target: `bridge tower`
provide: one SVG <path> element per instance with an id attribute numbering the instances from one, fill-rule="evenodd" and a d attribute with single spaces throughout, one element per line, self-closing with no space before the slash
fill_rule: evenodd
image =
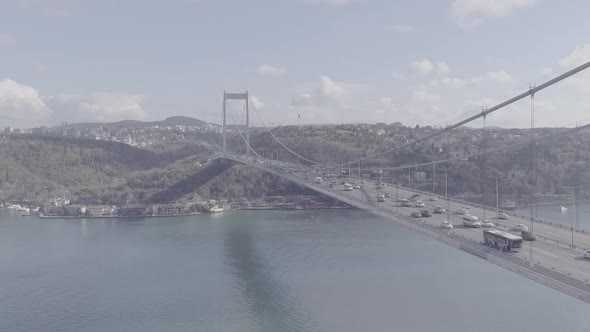
<path id="1" fill-rule="evenodd" d="M 251 153 L 250 148 L 249 108 L 249 96 L 247 91 L 244 93 L 227 93 L 224 91 L 223 99 L 222 116 L 222 143 L 223 153 L 226 154 L 227 152 L 227 102 L 230 100 L 242 100 L 245 102 L 246 110 L 246 122 L 245 137 L 247 144 L 246 151 L 246 155 L 249 157 Z"/>

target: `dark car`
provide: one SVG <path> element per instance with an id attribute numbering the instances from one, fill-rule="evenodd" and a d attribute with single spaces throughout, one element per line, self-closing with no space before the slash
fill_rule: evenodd
<path id="1" fill-rule="evenodd" d="M 529 231 L 521 231 L 521 236 L 523 240 L 528 241 L 536 241 L 537 238 L 536 235 L 535 235 Z"/>
<path id="2" fill-rule="evenodd" d="M 429 210 L 425 209 L 423 210 L 421 210 L 421 216 L 424 217 L 432 217 L 432 213 Z"/>
<path id="3" fill-rule="evenodd" d="M 417 211 L 415 211 L 411 213 L 411 216 L 415 218 L 419 218 L 421 217 L 421 213 Z"/>

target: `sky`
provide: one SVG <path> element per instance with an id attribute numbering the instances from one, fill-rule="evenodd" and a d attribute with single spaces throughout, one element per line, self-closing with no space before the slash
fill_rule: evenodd
<path id="1" fill-rule="evenodd" d="M 41 125 L 93 121 L 107 122 L 125 119 L 158 120 L 177 114 L 220 123 L 223 92 L 249 92 L 252 100 L 251 124 L 350 123 L 402 122 L 407 125 L 446 125 L 479 112 L 590 59 L 590 2 L 584 0 L 174 0 L 0 0 L 0 127 L 28 128 Z M 590 70 L 535 95 L 535 126 L 569 126 L 590 121 Z M 528 99 L 488 116 L 486 124 L 508 127 L 530 127 L 530 103 Z M 232 101 L 227 122 L 243 122 L 243 105 Z M 483 125 L 479 119 L 473 126 Z"/>

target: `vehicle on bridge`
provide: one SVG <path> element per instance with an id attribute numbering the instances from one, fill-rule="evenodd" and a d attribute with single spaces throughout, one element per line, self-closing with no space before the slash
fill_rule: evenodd
<path id="1" fill-rule="evenodd" d="M 344 186 L 344 191 L 351 191 L 353 190 L 353 186 L 351 184 L 347 183 L 345 183 Z"/>
<path id="2" fill-rule="evenodd" d="M 535 235 L 531 232 L 527 230 L 525 231 L 521 231 L 521 236 L 523 240 L 528 241 L 536 241 L 537 239 L 536 235 Z"/>
<path id="3" fill-rule="evenodd" d="M 403 198 L 399 201 L 401 202 L 401 206 L 404 207 L 412 207 L 412 203 L 407 199 L 405 198 Z"/>
<path id="4" fill-rule="evenodd" d="M 494 225 L 494 224 L 488 220 L 486 219 L 482 221 L 481 222 L 482 227 L 490 228 L 495 226 Z"/>
<path id="5" fill-rule="evenodd" d="M 516 231 L 528 231 L 528 227 L 526 225 L 522 224 L 518 224 L 514 226 L 511 230 Z"/>
<path id="6" fill-rule="evenodd" d="M 469 208 L 464 207 L 454 212 L 453 213 L 453 214 L 458 215 L 469 215 L 471 212 Z"/>
<path id="7" fill-rule="evenodd" d="M 442 206 L 436 205 L 438 206 L 435 206 L 433 211 L 434 211 L 435 214 L 441 214 L 446 212 L 446 211 Z"/>
<path id="8" fill-rule="evenodd" d="M 425 207 L 425 204 L 421 201 L 416 201 L 418 202 L 414 202 L 414 206 L 417 207 Z"/>
<path id="9" fill-rule="evenodd" d="M 413 200 L 420 199 L 420 195 L 418 194 L 414 194 L 411 196 L 411 200 Z"/>
<path id="10" fill-rule="evenodd" d="M 421 216 L 424 217 L 432 217 L 432 213 L 428 210 L 427 209 L 423 209 L 422 211 L 421 209 Z"/>
<path id="11" fill-rule="evenodd" d="M 504 231 L 498 230 L 489 230 L 487 229 L 483 231 L 484 243 L 485 244 L 491 247 L 492 246 L 496 247 L 503 251 L 517 252 L 522 246 L 523 239 L 518 236 Z"/>
<path id="12" fill-rule="evenodd" d="M 446 221 L 444 221 L 442 222 L 440 227 L 443 229 L 453 229 L 453 225 Z"/>
<path id="13" fill-rule="evenodd" d="M 361 186 L 357 184 L 357 185 L 354 186 L 354 189 L 361 189 Z"/>
<path id="14" fill-rule="evenodd" d="M 584 254 L 584 258 L 590 259 L 590 250 L 586 250 Z"/>
<path id="15" fill-rule="evenodd" d="M 434 196 L 432 196 L 427 200 L 432 201 L 438 201 L 438 198 Z"/>
<path id="16" fill-rule="evenodd" d="M 475 228 L 480 228 L 482 225 L 477 216 L 473 216 L 473 215 L 468 214 L 463 216 L 463 224 L 468 227 Z"/>
<path id="17" fill-rule="evenodd" d="M 321 184 L 323 181 L 324 180 L 320 177 L 316 177 L 315 180 L 315 181 L 317 184 Z"/>
<path id="18" fill-rule="evenodd" d="M 411 217 L 417 218 L 421 218 L 422 216 L 422 214 L 418 211 L 414 211 L 411 213 Z"/>
<path id="19" fill-rule="evenodd" d="M 504 212 L 500 213 L 497 217 L 497 219 L 503 220 L 507 220 L 509 219 L 509 215 L 507 213 Z"/>
<path id="20" fill-rule="evenodd" d="M 385 202 L 385 197 L 384 195 L 380 193 L 377 198 L 377 201 L 380 202 Z"/>

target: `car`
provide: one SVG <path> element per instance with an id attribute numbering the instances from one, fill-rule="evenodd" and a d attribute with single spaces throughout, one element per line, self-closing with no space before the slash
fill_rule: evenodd
<path id="1" fill-rule="evenodd" d="M 420 195 L 418 194 L 414 194 L 411 196 L 411 200 L 418 199 L 420 198 Z"/>
<path id="2" fill-rule="evenodd" d="M 360 185 L 356 185 L 355 184 L 354 189 L 361 189 L 361 186 Z"/>
<path id="3" fill-rule="evenodd" d="M 432 213 L 428 210 L 427 209 L 423 209 L 422 211 L 421 209 L 421 216 L 424 217 L 432 217 Z"/>
<path id="4" fill-rule="evenodd" d="M 488 228 L 493 227 L 494 227 L 494 224 L 488 220 L 487 219 L 483 219 L 485 220 L 481 221 L 481 226 L 484 227 Z"/>
<path id="5" fill-rule="evenodd" d="M 509 219 L 509 215 L 506 213 L 503 212 L 501 213 L 497 216 L 497 219 L 503 220 L 507 220 Z"/>
<path id="6" fill-rule="evenodd" d="M 411 214 L 411 217 L 418 218 L 422 217 L 422 214 L 421 213 L 417 211 L 413 211 Z"/>
<path id="7" fill-rule="evenodd" d="M 445 213 L 446 211 L 443 207 L 439 206 L 435 206 L 433 211 L 435 212 L 433 213 L 440 214 Z"/>
<path id="8" fill-rule="evenodd" d="M 432 197 L 429 197 L 429 201 L 438 201 L 438 198 L 434 196 L 430 196 Z"/>
<path id="9" fill-rule="evenodd" d="M 511 230 L 516 231 L 528 231 L 528 227 L 526 225 L 522 224 L 518 224 L 514 226 Z"/>
<path id="10" fill-rule="evenodd" d="M 386 193 L 385 196 L 386 198 L 390 198 L 391 196 L 391 194 L 390 193 Z"/>
<path id="11" fill-rule="evenodd" d="M 404 200 L 406 201 L 401 201 L 401 206 L 404 207 L 412 207 L 412 205 L 410 201 Z"/>
<path id="12" fill-rule="evenodd" d="M 453 225 L 446 221 L 443 221 L 440 226 L 443 229 L 453 229 Z"/>
<path id="13" fill-rule="evenodd" d="M 425 207 L 425 204 L 422 202 L 414 202 L 414 207 Z"/>
<path id="14" fill-rule="evenodd" d="M 476 216 L 469 214 L 465 214 L 463 217 L 463 224 L 468 227 L 474 228 L 478 228 L 482 227 L 482 225 L 477 216 Z"/>
<path id="15" fill-rule="evenodd" d="M 537 239 L 536 235 L 529 231 L 521 231 L 521 236 L 523 240 L 528 241 L 536 241 Z"/>
<path id="16" fill-rule="evenodd" d="M 589 259 L 590 259 L 590 250 L 586 250 L 584 254 L 584 258 Z"/>
<path id="17" fill-rule="evenodd" d="M 470 210 L 464 209 L 466 208 L 462 208 L 454 212 L 453 213 L 453 214 L 458 215 L 465 215 L 470 214 Z"/>

